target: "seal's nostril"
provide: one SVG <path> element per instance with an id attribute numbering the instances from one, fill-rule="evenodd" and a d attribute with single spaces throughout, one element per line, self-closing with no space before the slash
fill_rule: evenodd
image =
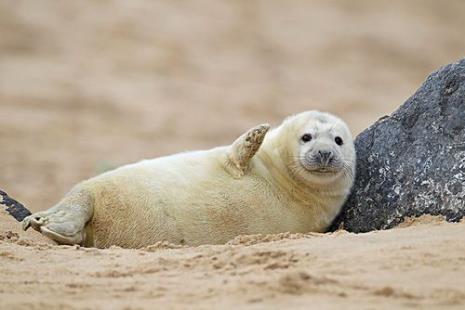
<path id="1" fill-rule="evenodd" d="M 319 150 L 319 155 L 322 162 L 327 163 L 332 157 L 332 152 L 330 151 L 325 151 Z"/>

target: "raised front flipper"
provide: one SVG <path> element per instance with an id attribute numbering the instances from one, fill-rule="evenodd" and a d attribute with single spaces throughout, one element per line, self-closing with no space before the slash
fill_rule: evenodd
<path id="1" fill-rule="evenodd" d="M 227 170 L 235 177 L 241 177 L 246 174 L 250 161 L 259 149 L 264 139 L 266 134 L 270 128 L 270 125 L 266 124 L 261 124 L 249 130 L 238 138 L 230 147 L 228 151 L 228 161 L 226 165 Z"/>

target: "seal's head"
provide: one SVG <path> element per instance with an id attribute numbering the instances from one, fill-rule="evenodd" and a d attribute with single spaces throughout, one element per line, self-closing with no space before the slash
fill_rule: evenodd
<path id="1" fill-rule="evenodd" d="M 350 131 L 347 126 L 342 120 L 335 116 L 330 114 L 317 111 L 308 111 L 296 115 L 286 119 L 281 127 L 283 129 L 280 135 L 280 142 L 286 145 L 285 151 L 282 155 L 287 164 L 292 175 L 300 180 L 316 184 L 326 184 L 338 181 L 342 181 L 352 184 L 354 177 L 356 156 L 352 137 Z"/>

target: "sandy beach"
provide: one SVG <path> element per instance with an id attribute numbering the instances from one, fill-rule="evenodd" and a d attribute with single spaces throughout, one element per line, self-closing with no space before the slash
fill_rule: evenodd
<path id="1" fill-rule="evenodd" d="M 183 151 L 209 148 L 230 143 L 245 130 L 265 121 L 276 126 L 286 115 L 312 109 L 329 111 L 345 118 L 355 136 L 383 115 L 391 112 L 412 95 L 431 71 L 465 56 L 465 2 L 459 0 L 437 1 L 284 1 L 89 1 L 49 1 L 5 0 L 0 3 L 0 187 L 33 211 L 43 210 L 53 205 L 76 183 L 119 165 Z M 434 216 L 408 220 L 399 228 L 356 235 L 343 231 L 327 234 L 240 236 L 225 245 L 186 248 L 163 243 L 136 250 L 114 248 L 101 250 L 55 245 L 34 231 L 22 232 L 18 223 L 2 210 L 0 216 L 0 309 L 142 309 L 165 308 L 306 308 L 325 309 L 464 308 L 465 301 L 465 223 L 450 224 Z"/>
<path id="2" fill-rule="evenodd" d="M 419 219 L 408 221 L 402 228 L 356 235 L 342 231 L 326 234 L 291 234 L 240 236 L 223 245 L 192 247 L 183 247 L 162 243 L 136 250 L 113 248 L 101 250 L 76 246 L 59 246 L 46 243 L 36 231 L 23 234 L 16 229 L 3 231 L 0 235 L 0 274 L 0 309 L 118 309 L 189 308 L 210 309 L 214 308 L 235 309 L 240 306 L 245 308 L 352 309 L 395 309 L 405 308 L 428 309 L 463 309 L 465 302 L 465 223 L 445 223 L 439 218 L 426 216 Z M 1 220 L 2 227 L 13 221 L 2 215 Z"/>

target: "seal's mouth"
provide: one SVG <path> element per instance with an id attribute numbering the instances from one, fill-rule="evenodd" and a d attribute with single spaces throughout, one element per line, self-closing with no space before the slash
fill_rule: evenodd
<path id="1" fill-rule="evenodd" d="M 336 174 L 342 170 L 338 167 L 332 166 L 316 166 L 312 167 L 305 167 L 306 170 L 310 172 L 310 173 L 323 175 Z"/>
<path id="2" fill-rule="evenodd" d="M 310 173 L 318 175 L 333 175 L 339 173 L 342 169 L 341 165 L 337 165 L 338 161 L 334 161 L 330 163 L 326 164 L 324 164 L 320 162 L 316 162 L 312 161 L 310 162 L 307 160 L 303 160 L 302 159 L 301 164 L 304 169 Z"/>

